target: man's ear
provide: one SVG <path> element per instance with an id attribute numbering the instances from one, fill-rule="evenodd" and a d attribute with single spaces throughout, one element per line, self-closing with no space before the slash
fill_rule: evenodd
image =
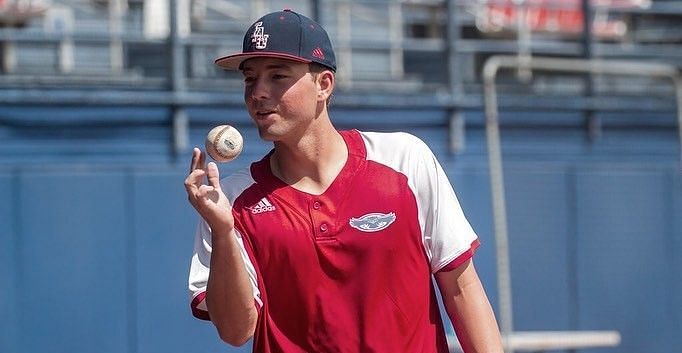
<path id="1" fill-rule="evenodd" d="M 317 75 L 317 83 L 316 81 L 318 92 L 318 101 L 327 101 L 332 94 L 335 86 L 335 76 L 333 72 L 329 70 L 324 70 Z"/>

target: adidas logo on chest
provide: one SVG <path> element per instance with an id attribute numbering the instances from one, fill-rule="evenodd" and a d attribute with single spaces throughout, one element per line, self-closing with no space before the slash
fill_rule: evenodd
<path id="1" fill-rule="evenodd" d="M 268 198 L 264 197 L 255 205 L 250 208 L 252 214 L 259 214 L 261 213 L 274 211 L 276 210 L 275 206 L 270 203 L 267 199 Z"/>

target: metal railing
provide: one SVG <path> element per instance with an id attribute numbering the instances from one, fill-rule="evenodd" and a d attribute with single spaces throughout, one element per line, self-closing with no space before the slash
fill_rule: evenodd
<path id="1" fill-rule="evenodd" d="M 521 58 L 514 56 L 493 56 L 484 64 L 483 77 L 485 85 L 485 104 L 486 130 L 488 153 L 495 242 L 500 314 L 499 313 L 500 326 L 504 337 L 511 337 L 514 332 L 513 325 L 511 274 L 509 256 L 509 242 L 501 148 L 496 85 L 495 81 L 500 69 L 520 69 L 551 71 L 555 73 L 587 73 L 603 75 L 621 75 L 655 77 L 669 79 L 674 87 L 677 110 L 677 122 L 679 143 L 678 148 L 680 167 L 682 172 L 682 77 L 678 69 L 672 65 L 643 62 L 548 58 L 537 57 Z M 606 332 L 606 338 L 611 337 L 612 333 Z"/>

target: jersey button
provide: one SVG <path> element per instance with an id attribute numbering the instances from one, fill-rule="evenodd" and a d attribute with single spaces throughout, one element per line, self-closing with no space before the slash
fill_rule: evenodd
<path id="1" fill-rule="evenodd" d="M 320 225 L 320 229 L 322 232 L 326 232 L 328 229 L 328 227 L 326 223 L 324 223 Z"/>
<path id="2" fill-rule="evenodd" d="M 313 205 L 313 208 L 317 210 L 318 210 L 322 207 L 321 206 L 320 202 L 316 201 L 315 201 Z"/>

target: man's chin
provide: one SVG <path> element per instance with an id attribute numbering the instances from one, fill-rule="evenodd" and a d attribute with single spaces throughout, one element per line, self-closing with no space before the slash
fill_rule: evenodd
<path id="1" fill-rule="evenodd" d="M 282 136 L 279 134 L 275 132 L 271 131 L 267 129 L 260 129 L 259 127 L 259 135 L 262 140 L 270 142 L 274 142 L 280 140 Z"/>

